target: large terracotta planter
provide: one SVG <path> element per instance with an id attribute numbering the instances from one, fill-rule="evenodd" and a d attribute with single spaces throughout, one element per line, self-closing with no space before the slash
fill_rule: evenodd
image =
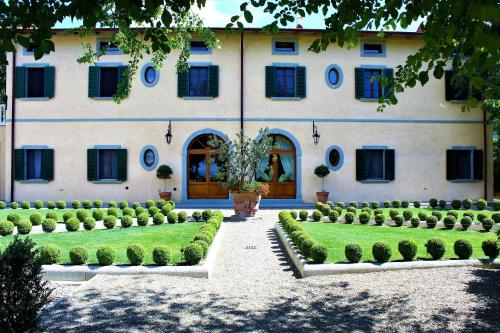
<path id="1" fill-rule="evenodd" d="M 232 196 L 233 208 L 237 216 L 244 217 L 253 217 L 259 209 L 260 199 L 261 201 L 261 195 L 255 192 L 232 192 Z"/>
<path id="2" fill-rule="evenodd" d="M 159 192 L 159 195 L 161 199 L 169 201 L 171 199 L 172 193 L 173 192 Z"/>
<path id="3" fill-rule="evenodd" d="M 324 191 L 322 192 L 317 192 L 317 197 L 319 202 L 326 203 L 328 199 L 329 193 L 330 192 L 326 192 Z"/>

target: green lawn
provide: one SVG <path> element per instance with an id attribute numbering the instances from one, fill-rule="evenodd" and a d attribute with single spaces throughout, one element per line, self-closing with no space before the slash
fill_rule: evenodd
<path id="1" fill-rule="evenodd" d="M 174 264 L 180 263 L 182 259 L 180 250 L 185 245 L 191 241 L 203 223 L 198 223 L 190 222 L 179 224 L 164 224 L 159 226 L 133 227 L 125 229 L 97 230 L 72 232 L 35 234 L 29 235 L 37 244 L 42 245 L 49 243 L 57 244 L 61 249 L 61 263 L 69 263 L 69 251 L 72 247 L 80 245 L 86 247 L 89 253 L 89 264 L 97 263 L 95 253 L 98 248 L 103 245 L 108 245 L 114 248 L 116 253 L 115 263 L 129 263 L 125 252 L 128 245 L 132 243 L 140 243 L 146 248 L 145 264 L 153 264 L 152 257 L 152 251 L 155 246 L 163 245 L 170 249 L 173 258 L 172 259 Z M 13 236 L 0 237 L 0 247 L 5 248 L 8 243 L 13 239 Z"/>
<path id="2" fill-rule="evenodd" d="M 388 243 L 392 250 L 392 255 L 391 260 L 402 260 L 396 245 L 400 240 L 408 238 L 416 241 L 418 246 L 417 258 L 426 259 L 430 259 L 430 256 L 426 254 L 425 242 L 432 237 L 439 237 L 446 243 L 446 252 L 444 258 L 455 258 L 453 247 L 454 242 L 459 239 L 467 239 L 473 244 L 473 258 L 485 258 L 484 254 L 481 248 L 482 241 L 489 239 L 496 239 L 496 234 L 492 232 L 464 231 L 454 230 L 399 227 L 381 226 L 354 224 L 331 223 L 319 222 L 303 222 L 304 229 L 317 241 L 328 248 L 328 253 L 327 262 L 334 263 L 347 261 L 344 254 L 345 245 L 352 243 L 357 243 L 362 247 L 363 253 L 362 261 L 374 261 L 371 250 L 373 244 L 378 241 L 384 241 Z"/>
<path id="3" fill-rule="evenodd" d="M 17 209 L 13 210 L 13 209 L 8 208 L 0 210 L 0 220 L 5 220 L 10 213 L 14 212 L 18 214 L 23 219 L 29 220 L 29 218 L 34 212 L 40 213 L 44 218 L 48 211 L 57 212 L 58 218 L 58 223 L 63 221 L 62 217 L 65 212 L 72 211 L 76 216 L 77 209 L 68 208 L 66 209 L 54 209 L 50 210 L 46 208 L 38 209 Z M 92 216 L 93 209 L 87 209 L 88 216 Z M 117 212 L 119 217 L 121 217 L 121 211 L 118 207 Z M 107 208 L 103 208 L 106 216 Z"/>

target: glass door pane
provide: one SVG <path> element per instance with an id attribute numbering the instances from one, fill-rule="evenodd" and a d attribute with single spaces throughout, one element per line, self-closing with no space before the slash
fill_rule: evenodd
<path id="1" fill-rule="evenodd" d="M 189 182 L 206 182 L 207 169 L 206 154 L 189 154 L 189 163 L 188 167 L 189 175 Z"/>

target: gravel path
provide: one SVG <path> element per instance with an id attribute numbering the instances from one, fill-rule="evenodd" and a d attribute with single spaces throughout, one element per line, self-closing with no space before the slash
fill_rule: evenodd
<path id="1" fill-rule="evenodd" d="M 500 331 L 500 271 L 471 268 L 446 268 L 422 270 L 385 272 L 299 279 L 283 249 L 273 229 L 275 218 L 269 218 L 276 212 L 266 212 L 264 221 L 227 223 L 223 243 L 217 259 L 215 276 L 209 280 L 159 276 L 96 276 L 42 315 L 42 331 L 77 332 L 211 331 L 401 331 L 405 332 L 426 331 Z"/>

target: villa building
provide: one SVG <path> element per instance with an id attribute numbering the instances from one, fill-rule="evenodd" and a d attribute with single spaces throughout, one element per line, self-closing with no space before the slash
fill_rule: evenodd
<path id="1" fill-rule="evenodd" d="M 392 76 L 400 64 L 423 44 L 421 33 L 387 33 L 383 40 L 370 32 L 363 33 L 360 45 L 351 49 L 330 45 L 327 50 L 317 54 L 307 50 L 310 45 L 322 32 L 318 30 L 298 29 L 282 30 L 278 35 L 267 35 L 254 28 L 232 34 L 216 29 L 221 45 L 220 49 L 210 49 L 200 40 L 192 40 L 189 72 L 176 74 L 177 53 L 170 54 L 165 66 L 157 71 L 147 58 L 140 65 L 140 75 L 134 78 L 128 97 L 118 104 L 111 99 L 127 66 L 128 58 L 110 42 L 111 30 L 101 29 L 84 40 L 107 51 L 93 67 L 76 62 L 83 53 L 80 36 L 58 30 L 53 39 L 57 51 L 35 61 L 32 50 L 19 47 L 15 54 L 10 53 L 7 74 L 7 122 L 0 132 L 0 198 L 6 200 L 58 200 L 89 199 L 142 201 L 157 197 L 163 182 L 156 178 L 155 169 L 163 163 L 173 168 L 173 177 L 166 183 L 175 201 L 185 206 L 223 206 L 229 204 L 229 193 L 214 180 L 216 165 L 209 162 L 209 149 L 206 142 L 209 135 L 233 137 L 242 128 L 247 136 L 257 137 L 259 129 L 268 127 L 273 135 L 276 150 L 259 166 L 256 179 L 269 183 L 271 190 L 263 205 L 274 206 L 315 202 L 322 181 L 312 173 L 317 165 L 325 164 L 333 171 L 325 179 L 325 187 L 334 201 L 408 199 L 413 200 L 492 197 L 492 180 L 491 129 L 485 123 L 482 108 L 462 113 L 460 103 L 467 95 L 467 88 L 451 82 L 451 72 L 447 71 L 442 81 L 433 78 L 423 87 L 418 86 L 399 95 L 399 104 L 377 113 L 377 99 L 388 92 L 380 83 L 383 77 Z"/>

